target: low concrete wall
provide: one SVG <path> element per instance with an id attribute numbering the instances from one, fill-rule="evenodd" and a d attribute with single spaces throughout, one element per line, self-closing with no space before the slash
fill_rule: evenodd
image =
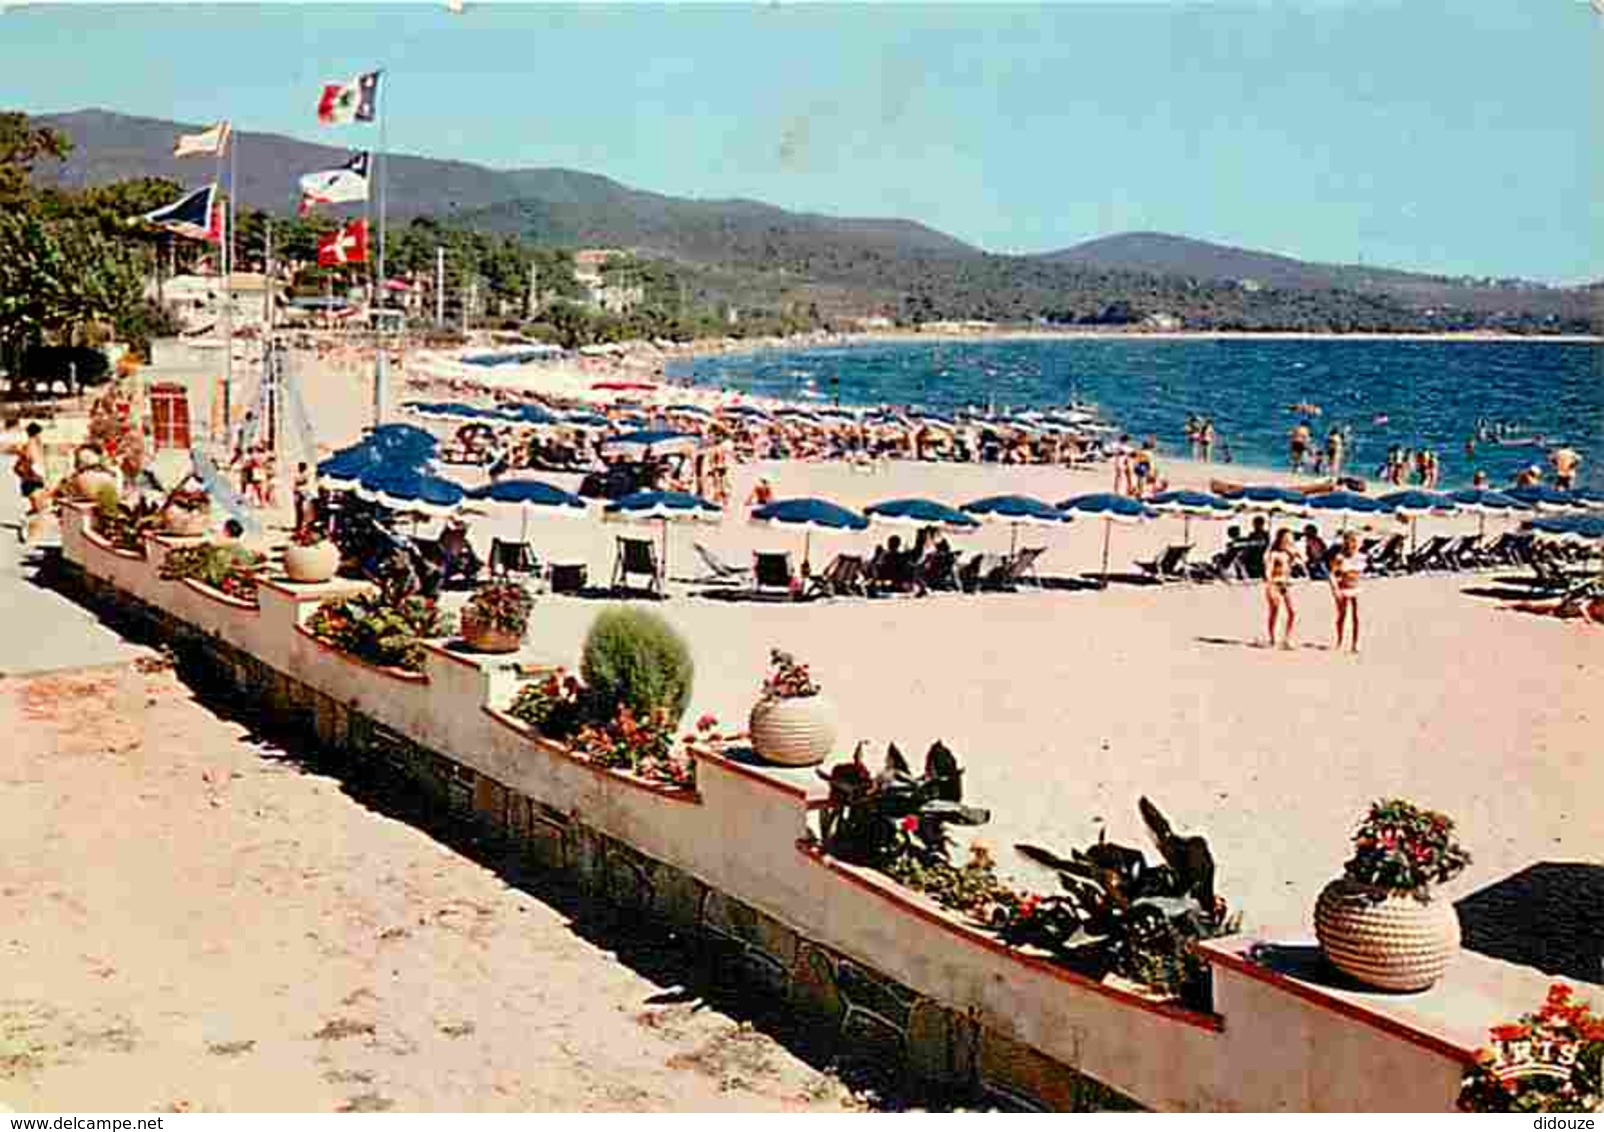
<path id="1" fill-rule="evenodd" d="M 383 761 L 442 804 L 488 828 L 545 867 L 570 871 L 589 892 L 695 931 L 750 981 L 827 1021 L 843 1040 L 895 1053 L 919 1076 L 1048 1108 L 1074 1107 L 1085 1099 L 1088 1077 L 1148 1107 L 1170 1110 L 1443 1110 L 1451 1107 L 1468 1048 L 1417 1042 L 1361 1009 L 1341 1012 L 1216 961 L 1216 1014 L 1198 1013 L 1087 979 L 1045 959 L 1013 950 L 883 876 L 821 855 L 808 833 L 806 796 L 798 787 L 717 755 L 698 753 L 695 791 L 658 787 L 577 760 L 505 712 L 520 679 L 512 667 L 429 646 L 422 675 L 403 675 L 361 663 L 315 639 L 303 626 L 317 602 L 352 585 L 300 586 L 265 580 L 255 610 L 200 587 L 158 579 L 158 562 L 174 540 L 151 538 L 145 559 L 117 552 L 88 530 L 89 507 L 68 504 L 62 511 L 63 556 L 91 595 L 100 594 L 151 622 L 156 632 L 200 653 L 227 683 L 307 728 L 326 746 Z"/>

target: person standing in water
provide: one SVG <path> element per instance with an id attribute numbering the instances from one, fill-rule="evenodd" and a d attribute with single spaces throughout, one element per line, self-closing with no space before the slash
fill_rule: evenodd
<path id="1" fill-rule="evenodd" d="M 1550 453 L 1549 460 L 1554 473 L 1554 486 L 1561 490 L 1572 490 L 1575 485 L 1577 473 L 1583 457 L 1568 445 L 1563 445 Z"/>
<path id="2" fill-rule="evenodd" d="M 1312 430 L 1308 420 L 1303 420 L 1289 432 L 1289 460 L 1292 472 L 1299 473 L 1303 471 L 1312 438 Z"/>
<path id="3" fill-rule="evenodd" d="M 1345 453 L 1345 443 L 1343 435 L 1339 427 L 1333 426 L 1326 439 L 1326 458 L 1328 474 L 1333 478 L 1339 478 L 1342 472 Z"/>

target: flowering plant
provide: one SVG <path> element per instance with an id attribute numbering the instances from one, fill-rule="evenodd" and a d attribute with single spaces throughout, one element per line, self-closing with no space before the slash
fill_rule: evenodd
<path id="1" fill-rule="evenodd" d="M 1479 1112 L 1594 1112 L 1604 1100 L 1601 1067 L 1604 1062 L 1604 1018 L 1594 1015 L 1587 1003 L 1573 1001 L 1573 988 L 1558 983 L 1551 985 L 1544 1005 L 1535 1013 L 1524 1015 L 1517 1023 L 1494 1026 L 1489 1031 L 1491 1046 L 1478 1051 L 1476 1065 L 1465 1075 L 1458 1104 L 1461 1110 Z"/>
<path id="2" fill-rule="evenodd" d="M 416 672 L 423 671 L 425 653 L 420 640 L 445 635 L 438 607 L 433 598 L 413 596 L 391 601 L 380 592 L 345 598 L 331 598 L 320 604 L 308 621 L 307 626 L 314 636 L 369 663 Z"/>
<path id="3" fill-rule="evenodd" d="M 1354 836 L 1355 855 L 1345 864 L 1345 875 L 1354 882 L 1390 892 L 1412 894 L 1422 901 L 1428 900 L 1431 886 L 1449 881 L 1470 863 L 1470 855 L 1452 837 L 1454 822 L 1443 814 L 1421 809 L 1399 798 L 1375 802 Z"/>
<path id="4" fill-rule="evenodd" d="M 763 683 L 762 692 L 763 699 L 778 699 L 807 697 L 819 694 L 821 688 L 812 680 L 807 665 L 798 662 L 792 654 L 778 649 L 771 649 L 769 672 Z"/>
<path id="5" fill-rule="evenodd" d="M 197 488 L 178 488 L 169 493 L 165 504 L 189 511 L 204 511 L 210 507 L 210 497 L 205 490 Z"/>
<path id="6" fill-rule="evenodd" d="M 489 583 L 478 588 L 464 608 L 462 618 L 465 623 L 472 622 L 497 630 L 521 636 L 526 631 L 533 606 L 533 597 L 523 585 L 508 581 Z"/>
<path id="7" fill-rule="evenodd" d="M 549 738 L 563 740 L 574 734 L 584 720 L 583 684 L 575 677 L 559 667 L 540 679 L 524 685 L 519 691 L 509 709 L 509 713 L 534 727 Z"/>
<path id="8" fill-rule="evenodd" d="M 612 720 L 581 726 L 571 743 L 574 753 L 600 766 L 633 772 L 644 779 L 694 789 L 695 765 L 689 750 L 689 739 L 677 747 L 670 713 L 661 707 L 639 717 L 626 705 L 620 704 Z"/>
<path id="9" fill-rule="evenodd" d="M 168 552 L 158 569 L 159 576 L 165 580 L 190 579 L 211 587 L 233 598 L 255 604 L 257 600 L 257 573 L 263 563 L 262 557 L 240 546 L 204 544 L 178 548 Z"/>

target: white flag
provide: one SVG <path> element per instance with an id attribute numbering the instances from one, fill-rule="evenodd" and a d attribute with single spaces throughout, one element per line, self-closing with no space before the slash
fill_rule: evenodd
<path id="1" fill-rule="evenodd" d="M 180 135 L 172 153 L 175 158 L 198 155 L 218 156 L 225 151 L 231 135 L 231 124 L 227 121 L 223 121 L 200 133 Z"/>
<path id="2" fill-rule="evenodd" d="M 314 204 L 331 204 L 368 200 L 370 154 L 365 151 L 356 154 L 341 168 L 305 174 L 299 180 L 302 197 L 300 210 L 304 213 Z"/>

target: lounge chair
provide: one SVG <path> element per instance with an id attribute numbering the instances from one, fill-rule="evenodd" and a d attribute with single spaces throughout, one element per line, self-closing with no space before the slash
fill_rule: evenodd
<path id="1" fill-rule="evenodd" d="M 1481 535 L 1469 534 L 1458 538 L 1443 552 L 1443 557 L 1452 569 L 1459 570 L 1471 569 L 1477 565 L 1480 551 L 1484 541 Z"/>
<path id="2" fill-rule="evenodd" d="M 1553 553 L 1538 547 L 1531 555 L 1529 562 L 1534 574 L 1533 587 L 1548 590 L 1568 591 L 1573 584 L 1573 580 L 1566 569 L 1564 561 Z"/>
<path id="3" fill-rule="evenodd" d="M 754 590 L 760 591 L 778 589 L 790 593 L 797 582 L 797 578 L 792 567 L 790 554 L 786 552 L 754 552 L 752 576 Z"/>
<path id="4" fill-rule="evenodd" d="M 1039 589 L 1041 584 L 1035 569 L 1035 563 L 1046 551 L 1047 547 L 1024 547 L 1018 549 L 1007 562 L 1007 583 L 1010 587 L 1018 584 L 1029 578 Z"/>
<path id="5" fill-rule="evenodd" d="M 978 554 L 960 572 L 966 591 L 997 591 L 1011 588 L 1011 568 L 1014 557 L 988 554 Z"/>
<path id="6" fill-rule="evenodd" d="M 1146 561 L 1139 561 L 1135 563 L 1145 574 L 1161 582 L 1172 580 L 1186 580 L 1189 576 L 1187 568 L 1187 560 L 1192 548 L 1192 544 L 1174 544 L 1167 547 L 1163 554 L 1154 560 Z"/>
<path id="7" fill-rule="evenodd" d="M 1427 570 L 1438 570 L 1450 567 L 1442 555 L 1455 540 L 1450 536 L 1439 535 L 1432 537 L 1429 541 L 1407 557 L 1405 564 L 1406 570 L 1412 573 Z"/>
<path id="8" fill-rule="evenodd" d="M 490 577 L 494 579 L 498 576 L 507 577 L 515 573 L 530 576 L 539 574 L 538 561 L 535 556 L 531 544 L 526 542 L 508 541 L 493 537 L 488 564 Z"/>
<path id="9" fill-rule="evenodd" d="M 1366 557 L 1365 572 L 1372 574 L 1387 574 L 1399 572 L 1405 567 L 1405 546 L 1406 536 L 1400 533 L 1393 535 Z"/>
<path id="10" fill-rule="evenodd" d="M 744 584 L 750 580 L 753 571 L 750 567 L 731 564 L 724 561 L 701 543 L 695 542 L 692 547 L 708 572 L 697 581 L 704 584 Z"/>
<path id="11" fill-rule="evenodd" d="M 626 537 L 618 537 L 616 541 L 617 547 L 612 583 L 614 588 L 627 588 L 630 577 L 645 576 L 648 580 L 645 591 L 662 597 L 663 579 L 661 568 L 656 558 L 654 545 L 651 540 Z"/>
<path id="12" fill-rule="evenodd" d="M 844 596 L 864 596 L 866 592 L 865 582 L 866 572 L 863 558 L 858 555 L 843 554 L 836 556 L 822 572 L 811 579 L 808 588 L 809 594 L 829 597 Z"/>
<path id="13" fill-rule="evenodd" d="M 1231 581 L 1240 580 L 1242 576 L 1242 558 L 1247 548 L 1245 544 L 1239 542 L 1228 545 L 1206 562 L 1192 563 L 1188 570 L 1193 581 Z"/>

